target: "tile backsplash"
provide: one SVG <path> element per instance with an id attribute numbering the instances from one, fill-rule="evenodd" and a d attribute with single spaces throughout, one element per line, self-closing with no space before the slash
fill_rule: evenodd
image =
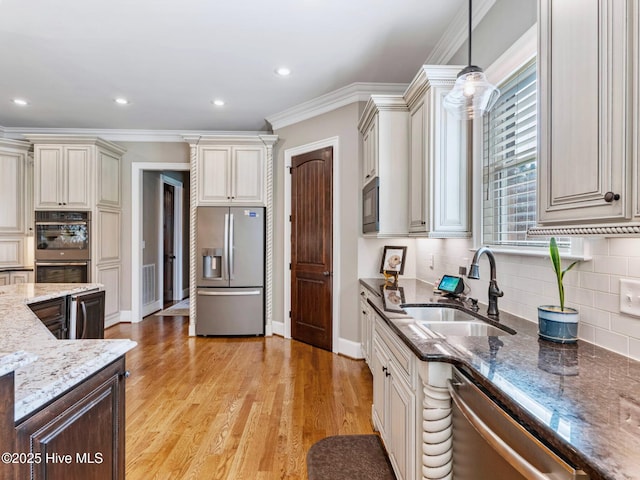
<path id="1" fill-rule="evenodd" d="M 580 311 L 579 335 L 580 339 L 633 358 L 640 360 L 640 317 L 619 313 L 620 278 L 640 279 L 640 238 L 588 238 L 592 260 L 582 262 L 566 274 L 564 282 L 566 305 L 576 308 Z M 497 281 L 504 294 L 499 300 L 499 309 L 522 317 L 537 323 L 537 307 L 541 304 L 559 304 L 555 275 L 548 256 L 529 256 L 496 253 Z M 433 283 L 445 273 L 457 275 L 459 265 L 468 267 L 474 252 L 471 240 L 461 239 L 415 239 L 415 269 L 416 277 Z M 464 280 L 470 290 L 468 294 L 486 304 L 489 274 L 489 261 L 483 256 L 480 261 L 480 280 Z M 564 268 L 570 262 L 563 262 Z"/>

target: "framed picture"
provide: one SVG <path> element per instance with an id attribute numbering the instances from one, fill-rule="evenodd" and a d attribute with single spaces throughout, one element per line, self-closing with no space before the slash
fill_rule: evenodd
<path id="1" fill-rule="evenodd" d="M 382 257 L 382 261 L 380 269 L 380 273 L 389 272 L 401 275 L 404 271 L 404 266 L 407 246 L 384 246 L 384 249 Z"/>
<path id="2" fill-rule="evenodd" d="M 383 299 L 383 306 L 385 311 L 393 312 L 403 314 L 405 313 L 403 309 L 399 306 L 405 302 L 405 297 L 403 287 L 385 286 L 381 286 L 381 288 Z"/>

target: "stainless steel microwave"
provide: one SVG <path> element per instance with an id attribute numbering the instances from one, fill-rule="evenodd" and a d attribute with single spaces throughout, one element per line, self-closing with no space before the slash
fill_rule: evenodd
<path id="1" fill-rule="evenodd" d="M 363 188 L 362 205 L 362 228 L 363 233 L 379 232 L 379 178 L 375 177 Z"/>

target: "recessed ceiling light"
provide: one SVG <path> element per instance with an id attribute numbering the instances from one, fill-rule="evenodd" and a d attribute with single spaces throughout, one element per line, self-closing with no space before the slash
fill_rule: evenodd
<path id="1" fill-rule="evenodd" d="M 216 106 L 224 106 L 225 104 L 226 103 L 222 100 L 220 99 L 216 99 L 211 102 Z"/>
<path id="2" fill-rule="evenodd" d="M 20 106 L 24 106 L 28 105 L 28 102 L 26 100 L 17 98 L 12 100 L 13 103 Z"/>
<path id="3" fill-rule="evenodd" d="M 281 76 L 285 77 L 290 75 L 291 74 L 291 70 L 289 68 L 285 67 L 278 67 L 280 68 L 276 69 L 276 73 L 280 76 Z"/>
<path id="4" fill-rule="evenodd" d="M 126 98 L 119 97 L 114 100 L 117 104 L 123 105 L 126 105 L 130 103 Z"/>

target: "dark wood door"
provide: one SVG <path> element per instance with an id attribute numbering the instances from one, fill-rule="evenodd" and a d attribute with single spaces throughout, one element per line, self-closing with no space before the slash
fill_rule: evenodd
<path id="1" fill-rule="evenodd" d="M 163 300 L 165 303 L 173 300 L 174 270 L 175 251 L 174 250 L 174 200 L 175 190 L 173 186 L 164 182 L 163 204 L 163 257 L 164 261 L 163 288 Z"/>
<path id="2" fill-rule="evenodd" d="M 291 322 L 291 335 L 295 339 L 331 351 L 332 347 L 332 171 L 333 150 L 331 146 L 323 149 L 292 157 L 292 200 L 291 277 L 292 281 Z"/>

